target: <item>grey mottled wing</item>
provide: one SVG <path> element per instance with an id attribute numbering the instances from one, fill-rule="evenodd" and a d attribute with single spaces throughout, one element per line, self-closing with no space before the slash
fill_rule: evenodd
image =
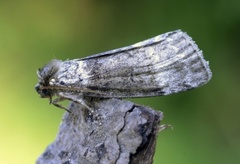
<path id="1" fill-rule="evenodd" d="M 82 70 L 85 71 L 84 75 L 77 85 L 92 91 L 94 92 L 83 92 L 84 95 L 95 97 L 110 97 L 108 98 L 117 97 L 117 98 L 124 97 L 141 97 L 166 95 L 192 89 L 200 86 L 208 82 L 212 75 L 207 62 L 204 60 L 202 52 L 198 48 L 197 46 L 187 34 L 179 30 L 178 31 L 170 32 L 130 46 L 98 54 L 79 60 L 74 60 L 83 66 Z"/>

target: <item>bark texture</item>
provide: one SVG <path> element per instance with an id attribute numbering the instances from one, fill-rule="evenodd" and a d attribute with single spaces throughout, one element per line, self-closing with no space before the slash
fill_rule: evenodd
<path id="1" fill-rule="evenodd" d="M 156 111 L 148 107 L 137 105 L 128 101 L 116 99 L 100 99 L 94 98 L 86 100 L 94 110 L 93 114 L 80 105 L 75 103 L 70 104 L 69 108 L 72 113 L 65 112 L 57 137 L 54 142 L 48 146 L 42 155 L 37 159 L 37 164 L 114 164 L 149 164 L 153 163 L 153 158 L 155 150 L 157 134 L 163 128 L 159 124 L 163 117 L 162 112 Z"/>

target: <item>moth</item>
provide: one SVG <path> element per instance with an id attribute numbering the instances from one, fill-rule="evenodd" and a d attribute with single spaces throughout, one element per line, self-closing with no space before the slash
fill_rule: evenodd
<path id="1" fill-rule="evenodd" d="M 180 30 L 165 33 L 144 41 L 125 47 L 97 54 L 85 58 L 62 61 L 60 60 L 53 60 L 42 68 L 37 71 L 38 79 L 38 83 L 35 88 L 39 95 L 43 98 L 49 98 L 51 104 L 64 109 L 70 112 L 67 108 L 63 107 L 58 103 L 64 100 L 69 100 L 83 105 L 90 110 L 92 109 L 81 99 L 81 96 L 91 97 L 112 98 L 122 98 L 143 97 L 167 95 L 193 89 L 205 84 L 211 79 L 212 75 L 208 62 L 204 58 L 202 52 L 195 43 L 190 36 Z"/>

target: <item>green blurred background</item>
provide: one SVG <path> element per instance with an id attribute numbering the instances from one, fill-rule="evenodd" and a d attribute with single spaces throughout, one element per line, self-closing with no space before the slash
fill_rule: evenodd
<path id="1" fill-rule="evenodd" d="M 65 60 L 77 58 L 128 45 L 154 36 L 162 33 L 178 29 L 185 31 L 192 37 L 203 51 L 206 59 L 210 61 L 210 66 L 213 72 L 213 78 L 208 84 L 198 89 L 169 96 L 149 98 L 133 99 L 133 101 L 163 111 L 165 117 L 163 123 L 173 125 L 174 130 L 166 130 L 160 133 L 154 163 L 175 164 L 203 164 L 240 164 L 240 114 L 239 85 L 240 25 L 240 0 L 234 0 L 186 0 L 182 1 L 176 0 L 123 0 L 119 1 L 101 0 L 67 0 L 61 1 L 57 0 L 47 1 L 13 0 L 11 1 L 0 1 L 0 62 L 1 72 L 0 83 L 1 87 L 0 94 L 1 98 L 0 131 L 0 163 L 34 163 L 37 158 L 51 142 L 55 139 L 64 111 L 49 105 L 48 99 L 40 99 L 34 89 L 37 79 L 36 70 L 54 58 Z"/>

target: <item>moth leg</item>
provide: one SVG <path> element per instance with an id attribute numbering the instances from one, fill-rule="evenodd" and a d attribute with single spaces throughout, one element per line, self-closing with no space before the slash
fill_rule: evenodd
<path id="1" fill-rule="evenodd" d="M 60 108 L 65 110 L 70 113 L 71 113 L 71 111 L 65 107 L 59 104 L 59 102 L 63 101 L 66 99 L 62 97 L 60 97 L 55 99 L 52 101 L 52 103 L 53 105 Z"/>
<path id="2" fill-rule="evenodd" d="M 93 109 L 86 104 L 84 100 L 80 98 L 76 98 L 77 96 L 72 95 L 68 95 L 60 93 L 59 96 L 60 96 L 60 100 L 61 98 L 66 99 L 70 101 L 72 101 L 76 103 L 80 104 L 86 108 L 92 113 L 94 113 Z"/>

